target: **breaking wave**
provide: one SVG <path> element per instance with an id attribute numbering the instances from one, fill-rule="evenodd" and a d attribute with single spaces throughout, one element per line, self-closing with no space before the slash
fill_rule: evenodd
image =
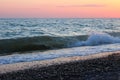
<path id="1" fill-rule="evenodd" d="M 120 43 L 120 38 L 111 36 L 111 35 L 104 33 L 94 33 L 90 35 L 86 41 L 79 41 L 72 45 L 75 46 L 93 46 L 98 45 L 107 44 Z"/>
<path id="2" fill-rule="evenodd" d="M 115 37 L 106 33 L 94 33 L 90 35 L 73 36 L 66 36 L 60 37 L 46 36 L 30 37 L 21 38 L 11 39 L 4 39 L 0 40 L 0 52 L 2 56 L 3 54 L 8 53 L 19 52 L 30 51 L 41 50 L 41 51 L 54 49 L 67 48 L 72 47 L 87 46 L 94 46 L 98 45 L 107 44 L 120 43 L 120 38 L 119 36 Z"/>

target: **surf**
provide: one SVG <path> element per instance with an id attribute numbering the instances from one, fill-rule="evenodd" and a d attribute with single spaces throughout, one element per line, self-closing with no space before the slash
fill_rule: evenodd
<path id="1" fill-rule="evenodd" d="M 44 36 L 28 37 L 21 38 L 9 39 L 4 39 L 0 40 L 0 55 L 8 54 L 16 52 L 20 52 L 33 51 L 37 51 L 37 50 L 41 51 L 52 50 L 66 48 L 76 47 L 87 46 L 94 46 L 98 45 L 109 44 L 120 43 L 120 39 L 119 37 L 115 37 L 109 34 L 105 33 L 93 33 L 89 35 L 70 36 L 61 36 L 57 37 L 51 36 Z"/>

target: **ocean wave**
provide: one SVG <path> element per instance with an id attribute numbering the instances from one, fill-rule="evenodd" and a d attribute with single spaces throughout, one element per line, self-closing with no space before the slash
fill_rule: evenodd
<path id="1" fill-rule="evenodd" d="M 4 55 L 6 53 L 21 52 L 27 51 L 42 50 L 42 51 L 45 50 L 57 49 L 64 48 L 74 47 L 85 46 L 94 46 L 103 44 L 107 44 L 120 43 L 120 38 L 118 37 L 113 37 L 113 36 L 106 33 L 94 33 L 90 35 L 73 36 L 64 36 L 60 37 L 46 36 L 30 37 L 21 38 L 11 39 L 4 39 L 0 40 L 0 53 L 1 53 L 0 55 Z"/>
<path id="2" fill-rule="evenodd" d="M 111 36 L 111 35 L 104 33 L 94 33 L 90 35 L 86 41 L 79 41 L 71 45 L 75 47 L 76 46 L 93 46 L 98 45 L 107 44 L 120 43 L 120 38 Z"/>
<path id="3" fill-rule="evenodd" d="M 28 52 L 24 54 L 20 54 L 18 53 L 6 56 L 0 56 L 0 65 L 5 64 L 10 64 L 22 62 L 38 61 L 44 60 L 48 60 L 62 57 L 67 57 L 80 56 L 84 56 L 88 55 L 101 53 L 104 52 L 119 51 L 120 51 L 120 43 L 115 43 L 117 44 L 112 44 L 97 46 L 90 46 L 78 47 L 63 49 L 55 50 L 51 50 L 43 52 L 34 52 L 34 51 L 30 53 Z"/>
<path id="4" fill-rule="evenodd" d="M 4 39 L 0 40 L 0 51 L 1 55 L 3 53 L 8 53 L 19 52 L 28 51 L 41 50 L 45 50 L 56 49 L 68 47 L 68 45 L 73 43 L 77 41 L 84 40 L 88 39 L 87 38 L 87 35 L 83 35 L 79 36 L 65 36 L 61 37 L 45 36 L 29 37 L 22 38 L 10 39 Z"/>

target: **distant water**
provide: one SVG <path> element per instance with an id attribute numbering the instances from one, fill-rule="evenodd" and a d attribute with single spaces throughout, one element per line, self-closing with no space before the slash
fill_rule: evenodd
<path id="1" fill-rule="evenodd" d="M 18 62 L 32 61 L 37 60 L 51 59 L 59 57 L 64 57 L 80 55 L 87 55 L 91 53 L 93 54 L 94 53 L 102 52 L 115 51 L 120 50 L 120 19 L 113 19 L 115 18 L 107 19 L 94 19 L 96 18 L 90 19 L 81 19 L 77 18 L 71 19 L 73 18 L 68 19 L 64 18 L 58 19 L 59 18 L 39 19 L 33 19 L 35 18 L 29 19 L 21 19 L 17 18 L 9 19 L 5 19 L 1 18 L 0 21 L 0 64 L 6 64 Z M 55 49 L 60 49 L 58 50 Z M 19 53 L 24 53 L 22 54 Z M 87 46 L 87 50 L 86 48 Z"/>
<path id="2" fill-rule="evenodd" d="M 0 19 L 0 39 L 7 39 L 23 37 L 27 37 L 42 36 L 65 36 L 88 35 L 92 33 L 93 32 L 111 32 L 109 33 L 116 32 L 120 32 L 120 19 Z"/>

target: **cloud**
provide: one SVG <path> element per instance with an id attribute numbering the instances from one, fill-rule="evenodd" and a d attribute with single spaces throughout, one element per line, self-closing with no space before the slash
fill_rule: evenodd
<path id="1" fill-rule="evenodd" d="M 101 4 L 85 4 L 83 5 L 68 5 L 56 6 L 57 7 L 105 7 L 107 5 Z"/>

